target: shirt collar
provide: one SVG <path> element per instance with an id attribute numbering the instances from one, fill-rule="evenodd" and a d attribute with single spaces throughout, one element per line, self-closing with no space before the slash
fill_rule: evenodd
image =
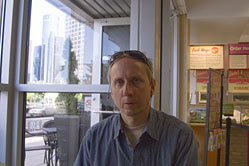
<path id="1" fill-rule="evenodd" d="M 156 113 L 156 109 L 155 111 L 152 107 L 151 109 L 148 122 L 147 123 L 145 128 L 145 132 L 146 132 L 153 138 L 157 140 L 161 139 L 160 138 L 160 131 L 159 124 L 160 122 L 158 118 L 158 114 Z"/>
<path id="2" fill-rule="evenodd" d="M 159 140 L 160 136 L 160 131 L 158 124 L 161 122 L 158 122 L 158 116 L 156 112 L 157 111 L 152 108 L 151 108 L 150 112 L 149 119 L 145 127 L 144 133 L 145 132 L 146 132 L 150 135 L 149 136 L 157 140 Z M 115 123 L 116 127 L 114 127 L 114 139 L 116 139 L 119 135 L 122 129 L 121 120 L 121 114 L 119 114 L 116 119 L 116 122 Z"/>
<path id="3" fill-rule="evenodd" d="M 116 119 L 114 129 L 114 139 L 116 139 L 118 137 L 121 130 L 122 129 L 121 124 L 121 115 L 120 112 Z"/>

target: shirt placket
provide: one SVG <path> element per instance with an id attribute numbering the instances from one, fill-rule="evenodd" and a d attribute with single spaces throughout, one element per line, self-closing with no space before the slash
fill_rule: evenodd
<path id="1" fill-rule="evenodd" d="M 132 154 L 133 154 L 132 159 L 132 165 L 135 166 L 142 166 L 147 165 L 150 163 L 145 163 L 146 158 L 142 154 L 142 148 L 141 150 L 142 146 L 141 143 L 139 144 L 133 149 Z M 147 154 L 145 153 L 143 153 L 143 154 Z"/>

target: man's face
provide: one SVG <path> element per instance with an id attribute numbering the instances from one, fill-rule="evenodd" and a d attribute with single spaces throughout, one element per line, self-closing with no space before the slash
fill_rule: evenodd
<path id="1" fill-rule="evenodd" d="M 155 84 L 154 80 L 150 82 L 148 76 L 146 72 L 145 64 L 137 60 L 127 57 L 126 57 L 119 60 L 114 64 L 110 70 L 110 74 L 111 94 L 113 99 L 116 105 L 120 111 L 122 116 L 147 116 L 150 109 L 150 100 Z"/>

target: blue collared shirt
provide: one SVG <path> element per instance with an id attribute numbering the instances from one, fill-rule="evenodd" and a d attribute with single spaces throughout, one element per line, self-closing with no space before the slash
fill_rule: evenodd
<path id="1" fill-rule="evenodd" d="M 138 142 L 134 148 L 130 147 L 128 139 L 122 128 L 120 114 L 116 114 L 100 122 L 88 130 L 82 142 L 77 158 L 75 162 L 75 166 L 199 166 L 200 162 L 196 140 L 193 131 L 188 125 L 174 117 L 158 111 L 151 109 L 149 119 L 141 136 Z"/>

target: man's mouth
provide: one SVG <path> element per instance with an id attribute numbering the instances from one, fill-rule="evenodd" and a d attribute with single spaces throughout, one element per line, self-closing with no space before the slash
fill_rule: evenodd
<path id="1" fill-rule="evenodd" d="M 129 107 L 134 105 L 136 103 L 134 102 L 125 102 L 124 105 Z"/>

